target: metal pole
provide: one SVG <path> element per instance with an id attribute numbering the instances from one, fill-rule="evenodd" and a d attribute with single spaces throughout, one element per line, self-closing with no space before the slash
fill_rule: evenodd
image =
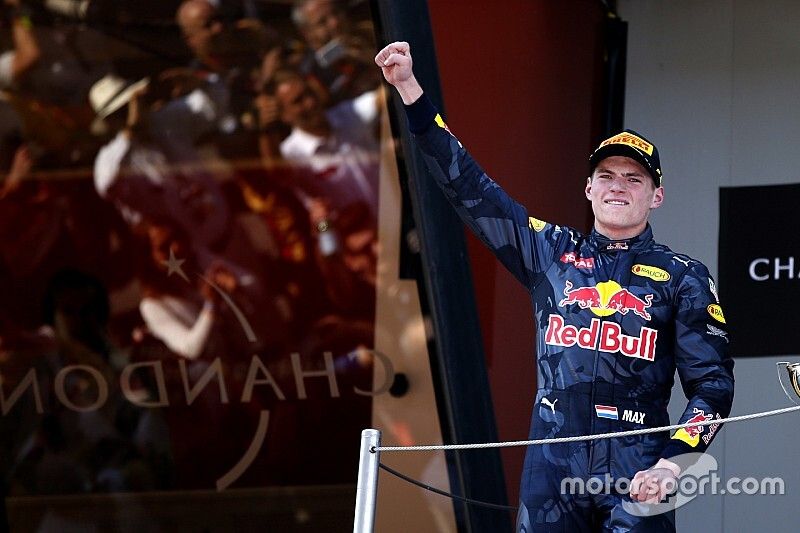
<path id="1" fill-rule="evenodd" d="M 353 533 L 373 533 L 374 527 L 379 461 L 379 451 L 372 451 L 373 447 L 380 446 L 380 431 L 375 429 L 364 429 L 361 435 L 361 444 L 357 488 L 354 525 Z"/>

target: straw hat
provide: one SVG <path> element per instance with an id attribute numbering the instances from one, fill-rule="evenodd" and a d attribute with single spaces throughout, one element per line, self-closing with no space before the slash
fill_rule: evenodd
<path id="1" fill-rule="evenodd" d="M 133 82 L 129 81 L 115 75 L 110 74 L 103 77 L 92 86 L 89 92 L 89 101 L 96 115 L 92 125 L 92 132 L 103 132 L 107 126 L 103 120 L 129 103 L 135 94 L 148 85 L 149 77 Z"/>

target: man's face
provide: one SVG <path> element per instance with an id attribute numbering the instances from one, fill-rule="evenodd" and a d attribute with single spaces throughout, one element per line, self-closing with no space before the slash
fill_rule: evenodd
<path id="1" fill-rule="evenodd" d="M 310 0 L 303 7 L 303 11 L 305 18 L 305 23 L 302 29 L 303 34 L 311 47 L 316 50 L 338 36 L 343 32 L 343 14 L 338 10 L 331 0 Z"/>
<path id="2" fill-rule="evenodd" d="M 217 18 L 217 13 L 213 6 L 204 0 L 188 0 L 181 5 L 177 14 L 177 21 L 180 27 L 185 41 L 196 57 L 202 60 L 209 58 L 212 54 L 212 43 L 215 36 L 221 32 L 222 25 Z"/>
<path id="3" fill-rule="evenodd" d="M 324 120 L 324 114 L 319 100 L 305 81 L 299 78 L 293 78 L 278 84 L 275 95 L 280 106 L 281 120 L 287 124 L 305 129 L 318 127 L 320 122 Z"/>
<path id="4" fill-rule="evenodd" d="M 644 230 L 651 210 L 660 206 L 663 201 L 663 187 L 656 188 L 653 180 L 645 168 L 635 160 L 622 156 L 612 156 L 601 161 L 587 181 L 585 192 L 586 196 L 591 202 L 595 218 L 595 228 L 602 234 L 613 239 L 622 239 L 636 236 Z"/>

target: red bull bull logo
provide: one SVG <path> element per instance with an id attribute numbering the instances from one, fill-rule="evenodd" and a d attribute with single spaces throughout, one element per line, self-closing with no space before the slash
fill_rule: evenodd
<path id="1" fill-rule="evenodd" d="M 581 287 L 573 288 L 571 281 L 566 281 L 564 292 L 564 297 L 559 303 L 560 308 L 576 303 L 582 309 L 589 309 L 597 316 L 609 316 L 615 313 L 626 315 L 629 311 L 648 321 L 652 320 L 647 308 L 651 307 L 653 295 L 649 294 L 640 298 L 614 281 L 602 282 L 593 287 Z"/>
<path id="2" fill-rule="evenodd" d="M 684 428 L 678 429 L 672 438 L 685 442 L 694 448 L 699 444 L 700 436 L 704 431 L 705 426 L 694 426 L 690 425 Z M 684 423 L 689 424 L 703 422 L 711 420 L 713 416 L 712 414 L 706 415 L 703 409 L 693 408 L 694 415 Z"/>

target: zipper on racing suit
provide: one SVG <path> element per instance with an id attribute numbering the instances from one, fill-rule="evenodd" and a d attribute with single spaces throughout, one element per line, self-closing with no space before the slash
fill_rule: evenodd
<path id="1" fill-rule="evenodd" d="M 590 407 L 589 411 L 590 417 L 590 435 L 595 433 L 595 416 L 594 412 L 595 398 L 595 386 L 599 362 L 599 353 L 600 337 L 599 335 L 595 343 L 590 403 Z M 602 252 L 598 246 L 599 255 L 597 264 L 605 279 L 601 281 L 616 281 L 617 272 L 622 255 L 624 251 L 616 251 L 611 270 L 611 274 L 609 277 L 608 272 L 602 262 Z M 591 476 L 593 472 L 593 465 L 595 440 L 589 440 L 589 456 L 588 461 L 589 475 Z M 598 331 L 602 331 L 603 325 L 607 318 L 601 315 Z M 614 381 L 611 385 L 612 391 L 612 400 L 614 392 L 615 374 L 614 372 Z M 617 362 L 615 357 L 615 371 Z M 607 242 L 604 246 L 608 246 Z M 609 251 L 605 250 L 606 254 Z"/>

